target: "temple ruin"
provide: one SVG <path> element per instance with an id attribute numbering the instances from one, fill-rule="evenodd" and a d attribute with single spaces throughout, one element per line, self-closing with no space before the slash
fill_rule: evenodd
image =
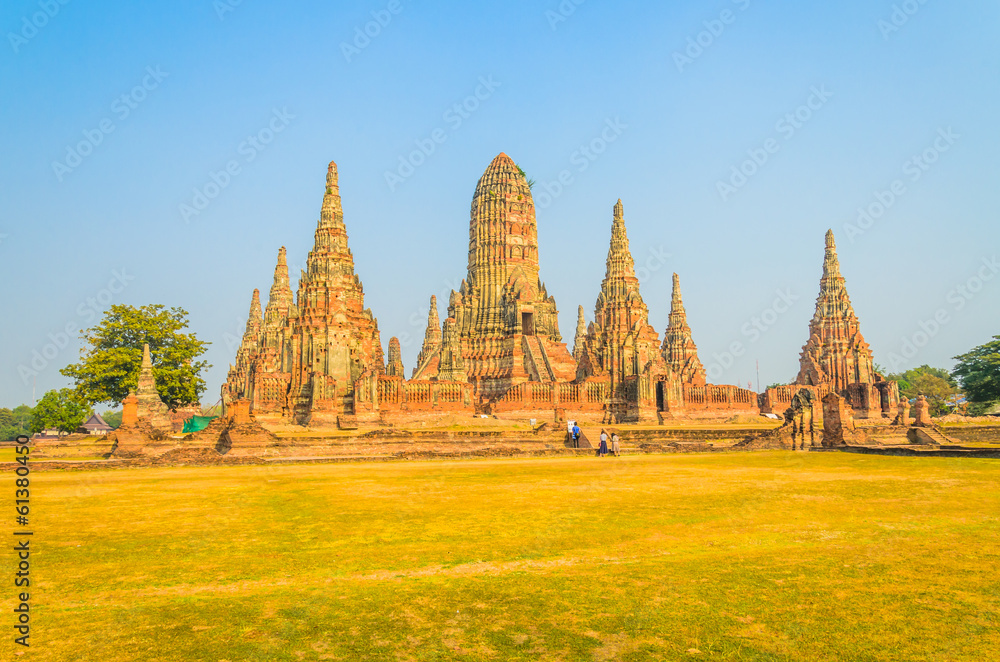
<path id="1" fill-rule="evenodd" d="M 535 208 L 527 180 L 509 156 L 500 153 L 480 178 L 474 193 L 471 208 L 468 272 L 458 291 L 451 293 L 437 370 L 450 371 L 447 378 L 472 382 L 477 393 L 486 397 L 502 395 L 515 385 L 530 382 L 572 381 L 576 367 L 559 334 L 556 304 L 541 281 Z M 454 327 L 452 343 L 459 348 L 458 354 L 448 345 L 449 319 Z M 413 376 L 417 379 L 437 377 L 425 368 Z M 456 359 L 461 360 L 461 368 L 453 364 Z"/>
<path id="2" fill-rule="evenodd" d="M 737 386 L 708 384 L 683 304 L 678 274 L 674 274 L 668 325 L 662 339 L 650 323 L 629 246 L 622 200 L 614 204 L 606 268 L 589 325 L 581 305 L 571 353 L 559 334 L 557 305 L 541 278 L 536 212 L 529 182 L 514 161 L 502 152 L 487 166 L 472 195 L 467 275 L 451 295 L 442 321 L 436 297 L 431 297 L 424 339 L 410 378 L 406 378 L 398 339 L 391 338 L 384 358 L 376 317 L 364 305 L 364 294 L 348 245 L 335 162 L 330 164 L 314 245 L 293 297 L 284 248 L 280 248 L 266 307 L 262 311 L 259 290 L 253 292 L 245 333 L 222 391 L 224 404 L 246 400 L 253 416 L 274 422 L 353 425 L 360 421 L 388 423 L 444 414 L 490 414 L 502 417 L 588 417 L 608 422 L 660 422 L 669 419 L 783 412 L 802 389 L 812 392 L 815 403 L 831 392 L 844 397 L 857 417 L 896 411 L 897 387 L 874 372 L 871 350 L 862 337 L 841 276 L 832 233 L 828 232 L 820 292 L 796 383 L 759 394 Z"/>
<path id="3" fill-rule="evenodd" d="M 678 274 L 674 273 L 672 295 L 668 326 L 665 332 L 662 348 L 662 354 L 667 364 L 674 372 L 678 374 L 683 382 L 697 386 L 703 386 L 707 383 L 706 372 L 697 354 L 697 349 L 691 334 L 682 300 Z"/>
<path id="4" fill-rule="evenodd" d="M 897 382 L 887 381 L 875 371 L 872 351 L 860 332 L 860 325 L 847 292 L 844 278 L 841 274 L 833 232 L 828 229 L 825 239 L 825 254 L 819 294 L 814 315 L 809 325 L 809 337 L 801 352 L 799 373 L 794 383 L 788 386 L 769 388 L 762 395 L 762 412 L 780 413 L 802 387 L 814 390 L 818 400 L 830 392 L 845 397 L 857 418 L 889 417 L 896 411 L 899 398 Z"/>
<path id="5" fill-rule="evenodd" d="M 339 190 L 337 166 L 332 161 L 328 169 L 322 207 L 314 238 L 314 247 L 300 276 L 294 304 L 291 296 L 285 250 L 281 247 L 266 311 L 261 315 L 259 293 L 255 290 L 245 333 L 223 389 L 223 404 L 239 399 L 249 400 L 254 415 L 301 422 L 335 422 L 341 415 L 353 415 L 355 382 L 368 371 L 384 372 L 385 366 L 377 322 L 370 309 L 365 308 L 362 284 L 354 269 L 353 257 L 350 251 Z"/>

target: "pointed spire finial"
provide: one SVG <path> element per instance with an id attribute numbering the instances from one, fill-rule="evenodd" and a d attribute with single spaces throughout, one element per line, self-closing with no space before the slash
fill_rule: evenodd
<path id="1" fill-rule="evenodd" d="M 587 331 L 584 308 L 581 304 L 578 308 L 578 319 L 574 341 L 573 356 L 578 362 L 581 359 L 587 334 Z"/>
<path id="2" fill-rule="evenodd" d="M 250 312 L 252 317 L 259 318 L 261 315 L 260 292 L 258 288 L 255 288 L 253 292 Z"/>
<path id="3" fill-rule="evenodd" d="M 338 175 L 338 170 L 335 162 L 331 161 L 328 167 L 328 171 L 326 179 L 326 186 L 321 211 L 320 228 L 329 227 L 336 225 L 343 226 L 343 212 L 339 188 Z"/>
<path id="4" fill-rule="evenodd" d="M 825 237 L 825 253 L 823 275 L 824 278 L 840 276 L 839 265 L 839 260 L 837 255 L 834 237 L 832 230 L 827 230 Z"/>
<path id="5" fill-rule="evenodd" d="M 431 295 L 430 300 L 430 304 L 428 318 L 428 330 L 432 327 L 436 329 L 440 327 L 440 326 L 436 295 Z"/>
<path id="6" fill-rule="evenodd" d="M 152 368 L 150 349 L 148 343 L 144 343 L 143 350 L 143 354 L 141 366 L 143 370 Z"/>
<path id="7" fill-rule="evenodd" d="M 635 278 L 634 262 L 629 247 L 626 227 L 624 221 L 623 204 L 619 198 L 613 209 L 614 218 L 611 230 L 611 237 L 606 265 L 605 283 L 601 285 L 603 290 L 610 279 L 622 277 L 627 278 Z"/>
<path id="8" fill-rule="evenodd" d="M 672 292 L 672 304 L 677 304 L 682 305 L 682 299 L 680 285 L 679 281 L 679 277 L 677 273 L 673 273 Z"/>

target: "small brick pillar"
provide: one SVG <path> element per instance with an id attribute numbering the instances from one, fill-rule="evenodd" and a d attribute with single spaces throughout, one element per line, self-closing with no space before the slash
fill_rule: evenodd
<path id="1" fill-rule="evenodd" d="M 893 420 L 892 425 L 899 426 L 909 426 L 910 410 L 911 408 L 908 400 L 904 398 L 901 398 L 897 405 L 897 417 Z"/>
<path id="2" fill-rule="evenodd" d="M 237 425 L 244 425 L 249 424 L 252 420 L 250 412 L 250 401 L 245 399 L 233 400 L 230 405 L 230 409 L 232 420 L 232 424 Z"/>
<path id="3" fill-rule="evenodd" d="M 914 426 L 919 427 L 932 427 L 933 423 L 930 416 L 929 409 L 929 404 L 924 395 L 919 395 L 915 404 Z"/>
<path id="4" fill-rule="evenodd" d="M 832 392 L 822 397 L 823 411 L 823 431 L 822 448 L 833 448 L 845 445 L 844 430 L 854 431 L 853 415 L 844 398 Z"/>
<path id="5" fill-rule="evenodd" d="M 136 424 L 138 421 L 138 399 L 134 392 L 130 392 L 122 402 L 123 408 L 121 426 L 128 426 Z"/>

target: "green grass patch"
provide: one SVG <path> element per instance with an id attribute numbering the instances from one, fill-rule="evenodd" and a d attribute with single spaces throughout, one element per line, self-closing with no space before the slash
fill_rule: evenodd
<path id="1" fill-rule="evenodd" d="M 995 572 L 1000 560 L 1000 462 L 990 460 L 892 457 L 829 453 L 772 452 L 588 458 L 153 469 L 33 473 L 32 660 L 685 660 L 986 660 L 1000 655 L 1000 583 Z"/>

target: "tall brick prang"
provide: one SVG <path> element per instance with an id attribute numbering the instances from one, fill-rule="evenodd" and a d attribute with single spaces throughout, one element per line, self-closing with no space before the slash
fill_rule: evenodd
<path id="1" fill-rule="evenodd" d="M 330 418 L 353 413 L 354 383 L 366 372 L 384 373 L 385 369 L 377 321 L 371 311 L 365 308 L 362 284 L 355 272 L 344 219 L 336 163 L 330 162 L 322 206 L 306 268 L 300 275 L 297 293 L 293 304 L 284 247 L 280 250 L 266 312 L 262 316 L 257 292 L 237 361 L 223 389 L 224 400 L 249 399 L 256 413 L 290 417 L 301 423 L 308 422 L 318 414 Z"/>
<path id="2" fill-rule="evenodd" d="M 440 354 L 442 339 L 442 328 L 439 319 L 436 296 L 432 295 L 430 299 L 430 306 L 423 344 L 417 358 L 417 362 L 412 375 L 412 379 L 432 379 L 437 377 L 440 360 Z"/>
<path id="3" fill-rule="evenodd" d="M 706 372 L 697 354 L 697 348 L 694 342 L 682 300 L 678 274 L 674 273 L 671 306 L 668 323 L 661 351 L 665 361 L 672 371 L 678 375 L 683 383 L 700 386 L 704 386 L 706 382 Z"/>
<path id="4" fill-rule="evenodd" d="M 616 393 L 625 378 L 640 375 L 651 361 L 663 365 L 659 353 L 659 336 L 648 321 L 648 309 L 641 296 L 633 258 L 630 251 L 624 217 L 623 203 L 619 198 L 614 207 L 609 249 L 606 261 L 606 273 L 595 305 L 594 320 L 588 330 L 578 370 L 578 379 L 608 375 L 612 393 Z"/>
<path id="5" fill-rule="evenodd" d="M 830 384 L 836 392 L 844 391 L 851 383 L 873 383 L 875 375 L 871 349 L 860 332 L 858 320 L 845 287 L 845 280 L 841 274 L 832 230 L 828 230 L 826 236 L 826 246 L 822 277 L 814 315 L 809 326 L 810 337 L 801 353 L 800 370 L 795 383 L 805 385 Z"/>
<path id="6" fill-rule="evenodd" d="M 454 356 L 447 362 L 450 378 L 459 378 L 457 367 L 461 362 L 465 375 L 463 380 L 474 383 L 479 394 L 485 397 L 502 396 L 511 386 L 529 381 L 553 382 L 573 379 L 576 365 L 559 335 L 556 304 L 540 279 L 536 217 L 531 191 L 525 176 L 510 157 L 501 153 L 491 163 L 478 182 L 473 198 L 470 216 L 468 273 L 459 290 L 452 293 L 447 316 L 454 321 L 456 338 L 461 356 Z M 447 325 L 442 344 L 441 372 L 446 370 L 445 351 L 450 351 Z"/>
<path id="7" fill-rule="evenodd" d="M 809 325 L 809 337 L 800 354 L 800 369 L 793 386 L 812 388 L 820 398 L 830 391 L 845 398 L 858 418 L 876 417 L 890 417 L 895 410 L 899 399 L 897 382 L 886 380 L 875 372 L 872 350 L 861 334 L 859 321 L 851 303 L 840 268 L 833 232 L 828 229 L 825 239 L 825 252 L 822 277 L 814 315 Z M 781 408 L 783 398 L 787 396 L 789 389 L 784 387 L 766 389 L 762 399 L 762 412 Z"/>

